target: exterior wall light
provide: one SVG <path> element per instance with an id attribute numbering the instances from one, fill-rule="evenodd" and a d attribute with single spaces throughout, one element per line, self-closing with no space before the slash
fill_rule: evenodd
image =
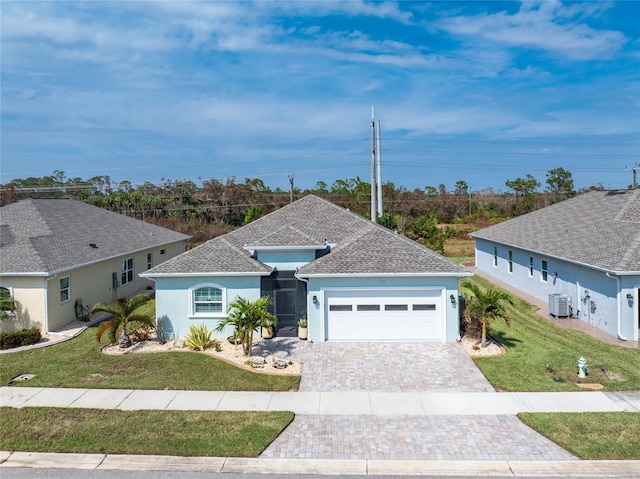
<path id="1" fill-rule="evenodd" d="M 313 303 L 313 304 L 317 306 L 319 303 L 318 299 L 316 295 L 314 295 L 312 299 Z"/>
<path id="2" fill-rule="evenodd" d="M 454 295 L 452 294 L 451 293 L 450 298 L 451 304 L 454 305 L 456 304 L 456 299 Z"/>
<path id="3" fill-rule="evenodd" d="M 633 295 L 631 293 L 627 293 L 626 297 L 629 302 L 633 302 Z"/>

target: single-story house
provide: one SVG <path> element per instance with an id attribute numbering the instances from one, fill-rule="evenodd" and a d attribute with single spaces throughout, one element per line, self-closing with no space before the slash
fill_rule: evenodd
<path id="1" fill-rule="evenodd" d="M 479 271 L 503 281 L 541 300 L 549 301 L 549 312 L 556 317 L 574 316 L 611 335 L 623 340 L 638 340 L 640 312 L 640 190 L 619 190 L 615 191 L 593 191 L 472 233 L 476 241 L 476 266 Z"/>
<path id="2" fill-rule="evenodd" d="M 458 279 L 471 275 L 464 268 L 411 240 L 317 196 L 308 195 L 230 233 L 215 238 L 141 274 L 156 281 L 156 313 L 167 337 L 184 337 L 192 324 L 205 323 L 212 331 L 229 312 L 229 303 L 239 296 L 251 301 L 267 294 L 273 300 L 272 311 L 278 319 L 278 335 L 295 335 L 297 322 L 302 316 L 308 319 L 309 339 L 316 341 L 367 341 L 390 340 L 453 341 L 459 336 L 458 297 Z M 231 329 L 217 335 L 223 337 L 233 334 Z"/>
<path id="3" fill-rule="evenodd" d="M 53 331 L 87 313 L 88 309 L 98 302 L 112 302 L 154 286 L 152 281 L 139 277 L 138 273 L 146 270 L 185 251 L 189 236 L 72 199 L 27 199 L 0 208 L 0 286 L 2 293 L 11 295 L 18 305 L 0 325 L 6 331 L 35 326 L 45 332 Z"/>

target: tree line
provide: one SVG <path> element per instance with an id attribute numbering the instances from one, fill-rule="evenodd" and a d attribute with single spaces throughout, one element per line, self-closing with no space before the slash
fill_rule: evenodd
<path id="1" fill-rule="evenodd" d="M 68 178 L 63 171 L 55 170 L 52 175 L 37 178 L 15 179 L 0 188 L 0 206 L 27 198 L 69 197 L 191 235 L 191 246 L 195 245 L 248 223 L 289 203 L 293 199 L 312 193 L 331 201 L 366 217 L 370 217 L 370 183 L 357 178 L 335 180 L 330 186 L 321 180 L 313 188 L 302 190 L 294 188 L 290 191 L 269 188 L 260 178 L 247 178 L 239 182 L 234 176 L 226 179 L 200 179 L 198 184 L 191 180 L 164 180 L 159 184 L 147 182 L 137 186 L 126 180 L 117 182 L 106 176 L 95 176 L 91 178 Z M 507 192 L 495 191 L 490 188 L 472 192 L 465 180 L 458 180 L 451 190 L 443 184 L 410 190 L 386 181 L 382 186 L 384 215 L 377 221 L 442 253 L 445 240 L 456 234 L 466 234 L 471 230 L 520 215 L 581 193 L 575 190 L 570 172 L 561 167 L 547 171 L 545 188 L 541 191 L 541 184 L 532 174 L 506 181 Z M 585 190 L 603 189 L 600 185 Z"/>

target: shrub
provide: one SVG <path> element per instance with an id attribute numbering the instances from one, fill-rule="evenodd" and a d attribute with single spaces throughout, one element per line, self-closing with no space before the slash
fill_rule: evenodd
<path id="1" fill-rule="evenodd" d="M 144 325 L 131 331 L 130 335 L 133 342 L 150 341 L 154 336 L 154 328 L 148 325 Z"/>
<path id="2" fill-rule="evenodd" d="M 192 324 L 186 337 L 185 338 L 185 344 L 189 349 L 203 351 L 211 346 L 212 342 L 211 335 L 213 334 L 203 322 L 199 325 Z"/>
<path id="3" fill-rule="evenodd" d="M 12 332 L 4 333 L 0 335 L 0 349 L 8 349 L 23 346 L 35 344 L 39 342 L 41 338 L 40 330 L 36 328 L 30 328 Z"/>

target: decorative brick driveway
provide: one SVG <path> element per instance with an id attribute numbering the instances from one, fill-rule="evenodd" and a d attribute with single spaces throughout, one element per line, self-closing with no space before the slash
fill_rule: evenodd
<path id="1" fill-rule="evenodd" d="M 426 460 L 572 460 L 574 456 L 521 423 L 514 415 L 415 416 L 402 414 L 403 404 L 398 404 L 398 415 L 298 415 L 282 434 L 264 451 L 261 457 L 272 458 Z M 308 343 L 282 337 L 281 354 L 304 363 L 300 391 L 331 392 L 349 391 L 404 392 L 496 392 L 459 343 Z M 278 347 L 276 339 L 269 347 Z"/>
<path id="2" fill-rule="evenodd" d="M 301 343 L 293 356 L 304 363 L 300 390 L 322 392 L 347 391 L 372 391 L 395 392 L 422 391 L 485 392 L 495 391 L 459 343 L 428 343 L 422 342 L 410 343 L 400 342 L 372 343 Z"/>

